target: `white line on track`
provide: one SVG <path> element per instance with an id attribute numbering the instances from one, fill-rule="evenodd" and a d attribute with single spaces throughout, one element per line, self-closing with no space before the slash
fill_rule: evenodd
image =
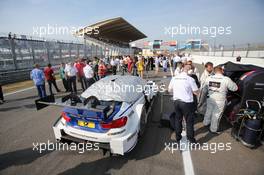
<path id="1" fill-rule="evenodd" d="M 31 87 L 30 87 L 16 91 L 8 93 L 6 93 L 5 92 L 4 97 L 7 96 L 15 94 L 29 90 L 34 89 L 37 87 L 33 86 Z M 58 82 L 63 81 L 60 79 L 58 80 L 56 81 Z M 47 87 L 47 82 L 46 85 Z"/>
<path id="2" fill-rule="evenodd" d="M 36 88 L 37 87 L 34 86 L 27 88 L 16 91 L 4 94 L 4 96 L 7 96 L 11 95 L 22 92 Z"/>
<path id="3" fill-rule="evenodd" d="M 183 131 L 182 134 L 183 138 L 182 136 L 181 142 L 185 145 L 186 145 L 186 148 L 181 152 L 183 160 L 184 169 L 185 175 L 194 175 L 194 171 L 192 162 L 190 150 L 188 145 L 188 141 L 186 135 L 186 131 Z"/>

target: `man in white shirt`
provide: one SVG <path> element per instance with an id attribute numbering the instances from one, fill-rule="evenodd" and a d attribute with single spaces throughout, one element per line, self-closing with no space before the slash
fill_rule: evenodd
<path id="1" fill-rule="evenodd" d="M 77 72 L 78 72 L 73 62 L 71 62 L 67 64 L 64 71 L 65 71 L 66 76 L 69 84 L 69 88 L 71 92 L 77 93 L 76 80 Z"/>
<path id="2" fill-rule="evenodd" d="M 162 63 L 163 71 L 166 72 L 167 72 L 168 62 L 167 58 L 165 57 L 163 57 Z"/>
<path id="3" fill-rule="evenodd" d="M 120 60 L 117 56 L 115 59 L 115 63 L 117 67 L 117 72 L 121 71 L 120 70 Z"/>
<path id="4" fill-rule="evenodd" d="M 85 67 L 83 69 L 87 84 L 87 88 L 89 88 L 94 82 L 94 72 L 91 66 L 90 67 L 91 61 L 89 60 L 85 63 L 87 63 Z"/>
<path id="5" fill-rule="evenodd" d="M 182 121 L 184 116 L 186 122 L 187 128 L 187 139 L 192 143 L 196 143 L 196 141 L 194 137 L 194 120 L 195 116 L 194 111 L 195 108 L 194 103 L 193 94 L 198 95 L 198 88 L 196 84 L 194 79 L 189 76 L 188 76 L 187 72 L 191 69 L 191 65 L 185 65 L 183 69 L 183 72 L 178 75 L 174 77 L 173 77 L 169 85 L 168 90 L 169 92 L 173 92 L 173 97 L 175 109 L 175 123 L 176 141 L 180 141 L 182 137 L 181 135 L 182 131 Z"/>
<path id="6" fill-rule="evenodd" d="M 204 118 L 203 124 L 206 126 L 210 125 L 210 129 L 209 131 L 213 133 L 219 134 L 218 129 L 219 123 L 223 113 L 225 107 L 226 101 L 226 95 L 228 91 L 228 90 L 233 91 L 237 91 L 238 87 L 235 82 L 234 82 L 228 77 L 223 75 L 223 72 L 222 67 L 218 66 L 214 68 L 215 75 L 213 75 L 207 78 L 205 84 L 205 88 L 208 88 L 208 92 L 207 105 L 206 112 Z"/>
<path id="7" fill-rule="evenodd" d="M 181 58 L 177 55 L 176 54 L 174 58 L 173 56 L 173 67 L 175 71 L 177 67 L 177 65 L 180 61 L 181 63 Z"/>
<path id="8" fill-rule="evenodd" d="M 200 78 L 200 83 L 202 88 L 203 87 L 205 83 L 207 78 L 212 75 L 213 75 L 213 63 L 209 62 L 208 61 L 205 65 L 205 69 Z"/>
<path id="9" fill-rule="evenodd" d="M 159 70 L 159 58 L 157 57 L 155 57 L 155 75 L 157 75 Z"/>
<path id="10" fill-rule="evenodd" d="M 189 75 L 195 75 L 199 81 L 200 75 L 200 74 L 198 70 L 193 64 L 191 60 L 189 60 L 189 62 L 188 60 L 186 64 L 191 66 L 191 68 L 188 72 Z"/>

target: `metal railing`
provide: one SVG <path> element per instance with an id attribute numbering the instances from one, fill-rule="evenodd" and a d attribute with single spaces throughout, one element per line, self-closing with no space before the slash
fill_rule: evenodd
<path id="1" fill-rule="evenodd" d="M 202 47 L 200 48 L 202 49 L 191 50 L 192 54 L 196 54 L 204 56 L 209 56 L 228 57 L 237 57 L 239 56 L 247 58 L 264 58 L 264 44 L 242 44 L 238 45 L 224 45 L 212 46 L 206 45 Z"/>
<path id="2" fill-rule="evenodd" d="M 78 58 L 91 58 L 95 56 L 101 58 L 119 55 L 130 55 L 134 52 L 129 48 L 124 48 L 99 41 L 93 40 L 85 40 L 82 42 L 68 42 L 52 40 L 48 40 L 24 36 L 24 35 L 9 36 L 7 35 L 0 35 L 0 84 L 4 84 L 21 80 L 29 79 L 29 72 L 33 67 L 36 62 L 42 67 L 46 66 L 49 62 L 53 65 L 57 65 L 64 61 L 66 63 L 74 60 Z"/>

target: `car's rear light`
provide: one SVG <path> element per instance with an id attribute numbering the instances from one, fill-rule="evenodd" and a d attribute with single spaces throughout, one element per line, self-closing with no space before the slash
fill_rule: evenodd
<path id="1" fill-rule="evenodd" d="M 116 120 L 111 121 L 110 123 L 100 123 L 101 127 L 105 129 L 119 128 L 125 126 L 127 121 L 127 117 L 125 116 L 123 117 L 122 117 Z"/>
<path id="2" fill-rule="evenodd" d="M 68 115 L 64 112 L 61 113 L 62 118 L 63 118 L 67 121 L 65 122 L 70 122 L 71 120 L 72 119 L 68 116 L 66 116 Z"/>

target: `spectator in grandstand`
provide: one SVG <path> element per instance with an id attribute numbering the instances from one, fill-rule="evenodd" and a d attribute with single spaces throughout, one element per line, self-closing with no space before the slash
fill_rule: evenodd
<path id="1" fill-rule="evenodd" d="M 3 104 L 5 102 L 2 89 L 2 85 L 0 83 L 0 104 Z"/>
<path id="2" fill-rule="evenodd" d="M 106 68 L 105 64 L 101 59 L 99 62 L 98 69 L 98 73 L 99 79 L 101 79 L 105 77 L 106 75 L 107 68 Z"/>
<path id="3" fill-rule="evenodd" d="M 78 59 L 74 66 L 75 66 L 78 72 L 77 71 L 77 76 L 78 82 L 82 83 L 81 84 L 82 89 L 84 92 L 86 88 L 87 90 L 87 86 L 85 76 L 83 70 L 83 69 L 85 66 L 84 60 L 82 59 Z"/>
<path id="4" fill-rule="evenodd" d="M 44 72 L 40 69 L 39 64 L 35 64 L 34 68 L 31 72 L 30 74 L 30 78 L 33 80 L 36 87 L 37 88 L 39 97 L 42 98 L 46 97 L 45 84 L 45 77 Z"/>
<path id="5" fill-rule="evenodd" d="M 77 75 L 78 71 L 75 67 L 73 62 L 68 63 L 65 67 L 65 74 L 68 80 L 69 85 L 68 86 L 70 91 L 76 93 L 77 93 L 76 80 Z"/>
<path id="6" fill-rule="evenodd" d="M 60 92 L 59 88 L 57 86 L 56 82 L 56 78 L 54 74 L 54 71 L 51 64 L 48 64 L 46 68 L 44 70 L 45 77 L 48 83 L 49 87 L 50 95 L 53 95 L 52 86 L 52 84 L 55 88 L 57 92 Z"/>
<path id="7" fill-rule="evenodd" d="M 59 70 L 60 78 L 62 79 L 63 85 L 67 93 L 68 91 L 69 93 L 69 87 L 68 86 L 69 84 L 65 74 L 65 63 L 61 63 L 60 69 Z"/>
<path id="8" fill-rule="evenodd" d="M 83 70 L 84 72 L 84 73 L 86 80 L 87 84 L 87 88 L 88 88 L 95 82 L 94 79 L 94 72 L 91 66 L 91 61 L 89 60 L 87 60 L 86 65 Z"/>

